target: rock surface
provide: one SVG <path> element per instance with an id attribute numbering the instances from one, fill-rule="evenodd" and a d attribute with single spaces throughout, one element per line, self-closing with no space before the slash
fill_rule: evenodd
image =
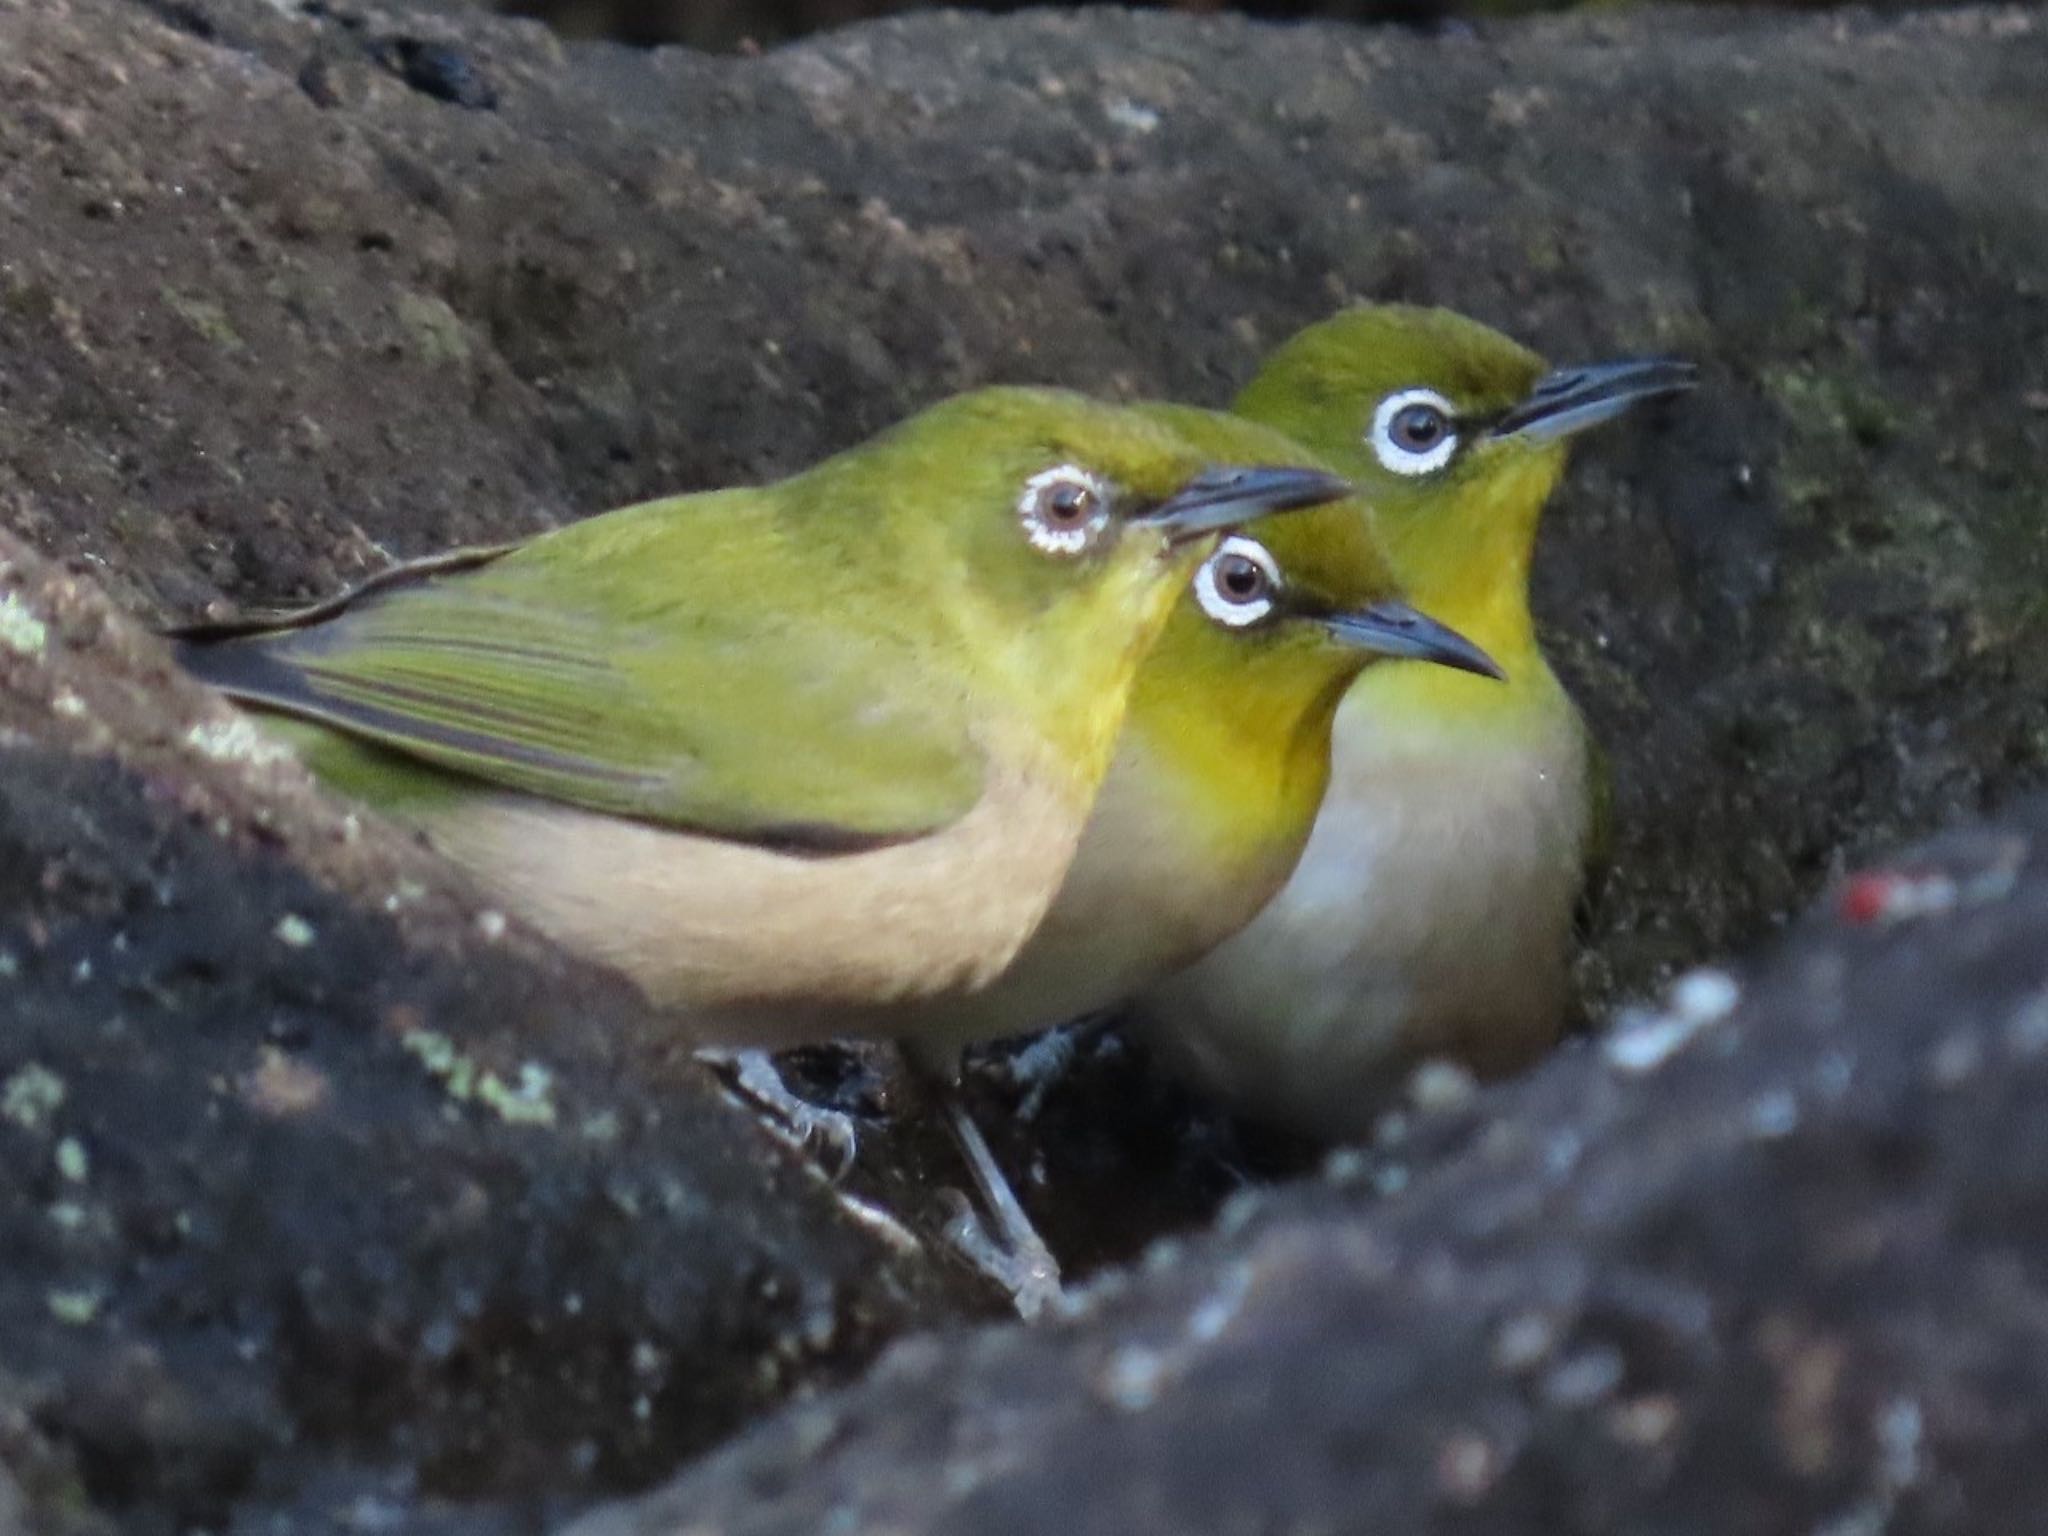
<path id="1" fill-rule="evenodd" d="M 0 534 L 0 1155 L 0 1468 L 17 1463 L 48 1529 L 95 1529 L 87 1504 L 139 1530 L 220 1528 L 235 1509 L 344 1505 L 365 1521 L 423 1498 L 478 1500 L 529 1512 L 645 1480 L 799 1382 L 845 1370 L 934 1298 L 936 1278 L 886 1246 L 720 1098 L 618 981 L 577 968 L 476 905 L 422 849 L 329 803 L 290 761 L 266 760 L 245 723 L 170 672 L 166 656 L 85 581 L 58 572 Z"/>
<path id="2" fill-rule="evenodd" d="M 42 1523 L 361 1525 L 389 1517 L 494 1529 L 660 1473 L 765 1402 L 921 1312 L 930 1267 L 897 1258 L 709 1097 L 631 999 L 480 916 L 416 848 L 323 802 L 279 764 L 253 764 L 103 599 L 145 621 L 319 595 L 398 556 L 521 532 L 630 498 L 790 470 L 960 386 L 1007 379 L 1221 402 L 1273 341 L 1352 296 L 1450 302 L 1565 358 L 1669 348 L 1701 359 L 1709 387 L 1660 423 L 1591 443 L 1547 530 L 1537 581 L 1559 660 L 1616 755 L 1621 847 L 1588 977 L 1608 997 L 1763 936 L 1844 863 L 2041 782 L 2048 755 L 2048 222 L 2048 24 L 2020 9 L 1907 19 L 1608 15 L 1439 37 L 1138 14 L 907 17 L 747 60 L 578 46 L 458 7 L 220 0 L 0 0 L 0 526 L 60 568 L 7 544 L 0 610 L 0 1078 L 10 1089 L 0 1271 L 0 1460 Z M 1281 1362 L 1361 1361 L 1404 1316 L 1443 1323 L 1357 1387 L 1382 1406 L 1307 1450 L 1251 1435 L 1240 1452 L 1273 1493 L 1295 1454 L 1468 1484 L 1512 1491 L 1456 1530 L 1597 1529 L 1639 1487 L 1599 1458 L 1629 1456 L 1775 1498 L 1733 1438 L 1693 1463 L 1658 1439 L 1660 1394 L 1740 1435 L 1824 1318 L 1850 1305 L 1824 1262 L 1744 1245 L 1750 1227 L 1807 1238 L 1852 1190 L 2003 1272 L 1978 1215 L 2033 1196 L 2020 1070 L 1938 1096 L 1907 1069 L 1949 1014 L 2033 974 L 1970 971 L 1975 930 L 1941 923 L 1847 955 L 1839 996 L 1870 997 L 1861 964 L 1927 1007 L 1873 1029 L 1898 1165 L 1822 1116 L 1753 1144 L 1729 1109 L 1779 1088 L 1802 1106 L 1835 1047 L 1789 991 L 1785 1029 L 1733 1028 L 1725 1082 L 1698 1065 L 1618 1087 L 1592 1052 L 1565 1058 L 1431 1142 L 1380 1219 L 1354 1194 L 1302 1194 L 1235 1253 L 1302 1245 L 1284 1286 L 1331 1335 L 1279 1333 L 1214 1380 L 1271 1383 Z M 1048 1221 L 1113 1254 L 1201 1200 L 1142 1174 L 1146 1118 L 1082 1078 L 1050 1120 Z M 1621 1429 L 1606 1398 L 1455 1424 L 1415 1408 L 1431 1393 L 1505 1414 L 1478 1304 L 1426 1310 L 1437 1240 L 1451 1295 L 1557 1304 L 1623 1319 L 1558 1357 L 1568 1402 L 1621 1351 Z M 1221 1252 L 1050 1340 L 980 1342 L 932 1391 L 982 1403 L 979 1372 L 1014 1357 L 1020 1405 L 1127 1324 L 1132 1345 L 1236 1270 Z M 1637 1366 L 1626 1278 L 1655 1246 L 1711 1308 L 1721 1365 Z M 1603 1148 L 1608 1221 L 1505 1224 L 1495 1247 L 1458 1237 L 1530 1191 L 1526 1160 L 1575 1138 Z M 1878 1365 L 1795 1471 L 1858 1510 L 1893 1386 L 1934 1380 Z M 1853 1321 L 1940 1324 L 1932 1257 Z M 1211 1449 L 1218 1519 L 1229 1400 L 1206 1419 L 1169 1391 L 1131 1432 L 1177 1423 Z M 759 1518 L 813 1507 L 845 1467 L 889 1463 L 866 1432 Z M 1015 1443 L 1088 1451 L 1066 1407 L 1045 1407 Z M 1968 1440 L 1962 1388 L 1920 1404 L 1922 1433 Z M 2011 1350 L 2009 1419 L 2038 1428 L 2039 1383 Z M 806 1421 L 742 1452 L 770 1484 Z M 1756 1355 L 1739 1318 L 1792 1315 Z M 915 1145 L 884 1180 L 919 1182 Z"/>
<path id="3" fill-rule="evenodd" d="M 2048 1207 L 2048 945 L 2048 800 L 2006 821 L 1953 835 L 1848 883 L 1771 958 L 1744 970 L 1689 973 L 1669 1002 L 1502 1091 L 1416 1119 L 1400 1142 L 1338 1159 L 1328 1179 L 1245 1201 L 1211 1234 L 1086 1297 L 1072 1322 L 899 1343 L 857 1387 L 787 1410 L 649 1500 L 578 1521 L 564 1536 L 788 1536 L 838 1530 L 995 1536 L 1322 1531 L 1534 1536 L 1540 1533 L 2010 1533 L 2038 1531 L 2042 1481 L 2032 1449 L 2048 1431 L 2048 1273 L 2041 1236 Z"/>

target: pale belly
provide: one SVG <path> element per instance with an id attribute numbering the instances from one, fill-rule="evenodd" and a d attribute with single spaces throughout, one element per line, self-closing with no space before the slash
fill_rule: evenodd
<path id="1" fill-rule="evenodd" d="M 1487 1074 L 1521 1065 L 1557 1039 L 1567 1001 L 1571 927 L 1587 826 L 1587 752 L 1576 719 L 1560 694 L 1557 707 L 1515 732 L 1436 727 L 1420 734 L 1377 731 L 1357 712 L 1340 715 L 1331 786 L 1300 863 L 1283 890 L 1243 932 L 1147 995 L 1139 1026 L 1172 1067 L 1248 1113 L 1309 1134 L 1338 1138 L 1362 1134 L 1408 1066 L 1430 1056 L 1446 1056 Z"/>
<path id="2" fill-rule="evenodd" d="M 623 972 L 653 1001 L 675 1009 L 679 1030 L 698 1043 L 773 1048 L 843 1035 L 878 1035 L 957 1044 L 981 1032 L 987 994 L 1037 926 L 1068 868 L 1083 820 L 1074 791 L 1014 775 L 997 781 L 963 819 L 929 836 L 858 853 L 805 857 L 609 817 L 513 794 L 475 798 L 424 820 L 431 841 L 517 916 L 577 953 Z"/>
<path id="3" fill-rule="evenodd" d="M 1147 760 L 1142 746 L 1127 736 L 1099 794 L 1066 878 L 1045 917 L 1002 978 L 959 1005 L 954 1017 L 971 1039 L 1008 1035 L 1057 1024 L 1122 1002 L 1205 953 L 1251 918 L 1284 882 L 1300 847 L 1300 835 L 1288 836 L 1284 818 L 1251 814 L 1205 841 L 1200 834 L 1206 819 L 1176 796 L 1174 775 Z"/>

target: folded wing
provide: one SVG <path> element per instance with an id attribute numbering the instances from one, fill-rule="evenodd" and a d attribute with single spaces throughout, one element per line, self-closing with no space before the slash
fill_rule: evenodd
<path id="1" fill-rule="evenodd" d="M 799 851 L 838 852 L 915 838 L 955 820 L 979 798 L 983 772 L 960 699 L 947 697 L 888 634 L 832 623 L 829 614 L 763 600 L 709 567 L 664 572 L 657 561 L 530 559 L 531 546 L 460 552 L 391 572 L 345 598 L 268 624 L 200 627 L 175 635 L 182 666 L 242 701 L 321 723 L 481 781 L 611 814 Z"/>

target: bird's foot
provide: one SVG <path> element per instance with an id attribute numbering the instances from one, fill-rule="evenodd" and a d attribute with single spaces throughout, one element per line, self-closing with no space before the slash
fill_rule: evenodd
<path id="1" fill-rule="evenodd" d="M 852 1115 L 809 1102 L 787 1086 L 769 1053 L 760 1050 L 704 1048 L 695 1052 L 697 1059 L 722 1074 L 735 1100 L 755 1111 L 765 1129 L 800 1152 L 815 1159 L 823 1172 L 836 1183 L 852 1168 L 857 1153 L 858 1127 Z"/>
<path id="2" fill-rule="evenodd" d="M 959 1190 L 949 1189 L 939 1192 L 948 1213 L 941 1229 L 946 1244 L 972 1267 L 1007 1293 L 1023 1321 L 1033 1321 L 1050 1305 L 1058 1302 L 1063 1294 L 1057 1261 L 1034 1231 L 1020 1244 L 1014 1234 L 994 1237 L 966 1195 Z"/>
<path id="3" fill-rule="evenodd" d="M 950 1128 L 996 1229 L 993 1235 L 964 1198 L 951 1191 L 959 1204 L 944 1227 L 947 1240 L 967 1261 L 1006 1290 L 1022 1318 L 1029 1322 L 1062 1296 L 1060 1269 L 1056 1259 L 1036 1230 L 1001 1171 L 979 1129 L 956 1096 L 948 1092 L 944 1100 Z"/>

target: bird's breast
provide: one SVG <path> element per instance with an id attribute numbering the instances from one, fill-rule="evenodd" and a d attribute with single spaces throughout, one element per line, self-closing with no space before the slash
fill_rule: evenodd
<path id="1" fill-rule="evenodd" d="M 1410 1056 L 1446 1049 L 1482 1067 L 1520 1055 L 1525 1034 L 1554 1034 L 1563 1001 L 1571 916 L 1580 884 L 1588 814 L 1584 741 L 1569 705 L 1550 716 L 1516 722 L 1514 729 L 1407 733 L 1365 720 L 1339 720 L 1330 789 L 1295 874 L 1268 914 L 1294 931 L 1305 986 L 1323 988 L 1318 1009 L 1380 1015 Z"/>
<path id="2" fill-rule="evenodd" d="M 1555 1037 L 1567 995 L 1570 922 L 1580 882 L 1588 816 L 1586 752 L 1577 717 L 1560 692 L 1555 705 L 1487 724 L 1408 719 L 1347 704 L 1338 721 L 1329 790 L 1301 858 L 1280 894 L 1241 932 L 1157 991 L 1144 1009 L 1148 1031 L 1194 1079 L 1281 1123 L 1319 1134 L 1346 1135 L 1364 1128 L 1350 1117 L 1370 1101 L 1366 1091 L 1421 1057 L 1448 1053 L 1484 1071 L 1517 1064 Z"/>
<path id="3" fill-rule="evenodd" d="M 1012 1033 L 1065 1021 L 1113 1005 L 1201 955 L 1250 919 L 1287 876 L 1305 828 L 1277 825 L 1265 806 L 1245 806 L 1232 825 L 1217 825 L 1217 807 L 1147 750 L 1138 736 L 1127 734 L 1101 788 L 1064 881 L 1040 925 L 1005 976 L 982 999 L 995 1014 L 985 1034 Z"/>

